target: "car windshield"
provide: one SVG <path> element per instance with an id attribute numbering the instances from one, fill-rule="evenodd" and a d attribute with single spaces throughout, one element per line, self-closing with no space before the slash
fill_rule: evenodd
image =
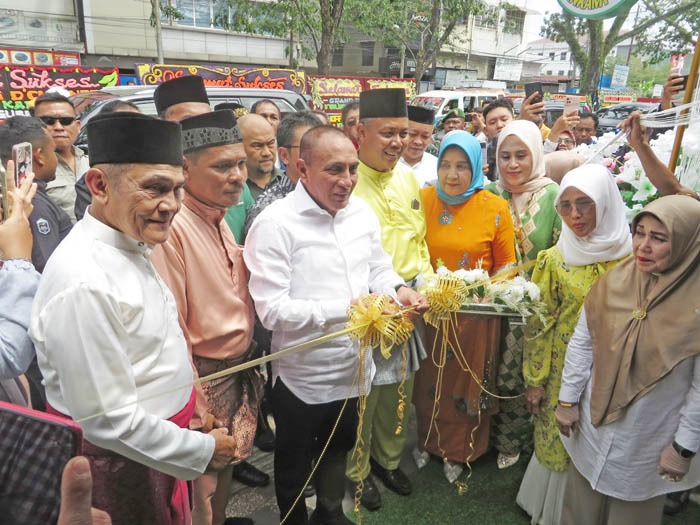
<path id="1" fill-rule="evenodd" d="M 439 97 L 425 97 L 419 96 L 415 97 L 411 103 L 413 105 L 418 106 L 429 109 L 433 111 L 437 110 L 444 99 Z"/>

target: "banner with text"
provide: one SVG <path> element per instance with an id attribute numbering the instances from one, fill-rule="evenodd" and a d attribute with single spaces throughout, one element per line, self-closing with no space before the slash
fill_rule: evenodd
<path id="1" fill-rule="evenodd" d="M 386 88 L 405 88 L 407 103 L 416 93 L 416 84 L 415 79 L 402 79 L 332 76 L 309 76 L 309 83 L 313 109 L 324 111 L 328 116 L 332 125 L 341 127 L 342 109 L 346 104 L 359 101 L 360 92 L 371 89 Z"/>
<path id="2" fill-rule="evenodd" d="M 94 68 L 45 68 L 33 67 L 27 68 L 7 66 L 0 68 L 0 121 L 15 115 L 29 115 L 29 109 L 32 101 L 51 88 L 61 88 L 66 90 L 72 95 L 83 92 L 98 90 L 104 87 L 119 85 L 119 69 L 105 70 Z"/>
<path id="3" fill-rule="evenodd" d="M 259 68 L 243 68 L 223 66 L 175 65 L 167 65 L 138 63 L 136 67 L 136 73 L 139 79 L 139 83 L 145 85 L 156 85 L 172 79 L 188 75 L 197 75 L 203 77 L 205 85 L 210 86 L 241 88 L 284 89 L 303 94 L 306 88 L 305 72 L 291 69 L 283 69 L 263 67 Z"/>

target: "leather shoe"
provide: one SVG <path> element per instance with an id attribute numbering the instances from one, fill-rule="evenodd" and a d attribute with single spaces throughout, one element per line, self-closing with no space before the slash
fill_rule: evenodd
<path id="1" fill-rule="evenodd" d="M 270 482 L 270 476 L 255 467 L 246 461 L 242 461 L 234 466 L 233 471 L 232 478 L 250 487 L 262 487 L 267 486 Z"/>
<path id="2" fill-rule="evenodd" d="M 369 511 L 375 511 L 381 508 L 382 504 L 381 496 L 378 488 L 371 474 L 363 481 L 363 489 L 360 500 L 361 505 Z M 357 488 L 357 484 L 353 482 L 353 492 L 350 497 L 354 499 L 354 495 Z"/>
<path id="3" fill-rule="evenodd" d="M 233 517 L 229 518 L 225 518 L 224 525 L 254 525 L 254 521 L 252 519 L 243 517 Z"/>
<path id="4" fill-rule="evenodd" d="M 323 517 L 323 513 L 318 509 L 314 510 L 309 519 L 309 525 L 353 525 L 353 522 L 346 517 L 341 510 L 338 515 Z"/>
<path id="5" fill-rule="evenodd" d="M 690 489 L 685 491 L 675 492 L 666 494 L 664 505 L 664 514 L 670 515 L 674 515 L 680 512 L 688 504 L 690 493 Z"/>
<path id="6" fill-rule="evenodd" d="M 409 495 L 412 491 L 411 483 L 407 476 L 398 468 L 393 470 L 386 469 L 372 459 L 370 459 L 372 473 L 376 475 L 383 483 L 387 488 L 400 495 Z"/>

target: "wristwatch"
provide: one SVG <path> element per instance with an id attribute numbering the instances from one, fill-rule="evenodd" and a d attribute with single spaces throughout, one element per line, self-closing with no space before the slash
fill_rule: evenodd
<path id="1" fill-rule="evenodd" d="M 574 402 L 567 402 L 559 400 L 557 404 L 563 407 L 568 408 L 574 407 L 578 405 L 578 403 Z"/>
<path id="2" fill-rule="evenodd" d="M 696 453 L 684 448 L 677 443 L 678 442 L 673 441 L 672 445 L 674 449 L 682 458 L 686 458 L 686 459 L 694 457 Z"/>
<path id="3" fill-rule="evenodd" d="M 405 283 L 400 283 L 394 287 L 394 288 L 397 293 L 399 289 L 407 286 Z"/>

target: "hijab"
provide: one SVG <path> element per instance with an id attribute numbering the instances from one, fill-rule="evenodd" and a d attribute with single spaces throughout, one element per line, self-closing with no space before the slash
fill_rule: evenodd
<path id="1" fill-rule="evenodd" d="M 604 274 L 592 288 L 585 302 L 588 325 L 593 347 L 593 364 L 591 398 L 591 416 L 593 425 L 597 426 L 615 421 L 623 415 L 627 406 L 647 393 L 682 361 L 700 352 L 700 202 L 683 194 L 659 198 L 644 208 L 633 220 L 633 232 L 642 216 L 650 215 L 657 219 L 669 230 L 671 244 L 670 263 L 667 269 L 657 274 L 641 272 L 637 269 L 634 256 L 629 258 Z"/>
<path id="2" fill-rule="evenodd" d="M 555 151 L 545 155 L 545 168 L 547 176 L 555 182 L 559 184 L 566 173 L 582 165 L 584 161 L 583 157 L 572 151 Z"/>
<path id="3" fill-rule="evenodd" d="M 606 168 L 597 164 L 589 164 L 572 170 L 563 177 L 554 205 L 558 204 L 566 188 L 575 188 L 586 194 L 595 203 L 596 213 L 596 225 L 593 231 L 584 237 L 578 237 L 562 220 L 562 230 L 557 245 L 566 264 L 573 266 L 581 266 L 620 259 L 632 252 L 632 244 L 630 232 L 626 217 L 626 208 L 614 181 Z"/>
<path id="4" fill-rule="evenodd" d="M 445 203 L 449 205 L 461 204 L 465 202 L 477 191 L 484 187 L 484 179 L 482 165 L 482 155 L 480 142 L 471 134 L 463 130 L 456 130 L 447 134 L 442 140 L 438 156 L 437 164 L 439 168 L 443 155 L 447 148 L 452 147 L 457 147 L 465 153 L 470 164 L 472 172 L 472 178 L 469 186 L 462 194 L 453 196 L 446 194 L 442 188 L 439 177 L 437 181 L 437 193 L 440 199 Z"/>
<path id="5" fill-rule="evenodd" d="M 519 216 L 523 213 L 531 198 L 532 194 L 554 182 L 546 176 L 542 138 L 540 130 L 533 122 L 525 120 L 512 120 L 500 131 L 496 153 L 497 171 L 498 172 L 498 160 L 500 156 L 500 149 L 505 140 L 511 136 L 515 136 L 521 140 L 529 151 L 532 157 L 532 171 L 527 181 L 519 185 L 511 185 L 498 174 L 498 185 L 511 194 L 511 202 L 515 213 Z"/>

